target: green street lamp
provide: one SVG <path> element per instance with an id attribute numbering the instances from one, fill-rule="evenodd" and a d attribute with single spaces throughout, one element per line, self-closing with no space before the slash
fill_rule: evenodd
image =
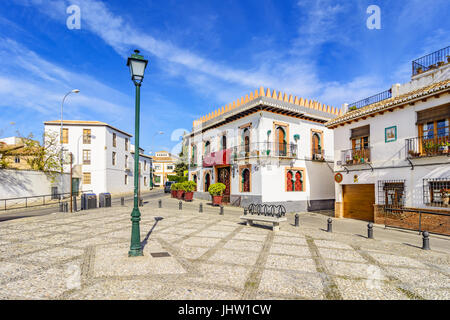
<path id="1" fill-rule="evenodd" d="M 127 65 L 129 67 L 131 78 L 135 85 L 136 89 L 135 112 L 135 146 L 135 150 L 134 177 L 134 206 L 131 215 L 132 227 L 130 251 L 128 252 L 129 257 L 141 256 L 143 255 L 140 238 L 140 224 L 141 216 L 138 205 L 139 164 L 139 135 L 140 113 L 140 89 L 144 76 L 144 72 L 148 62 L 143 56 L 139 55 L 139 50 L 135 50 L 133 54 L 128 58 Z"/>

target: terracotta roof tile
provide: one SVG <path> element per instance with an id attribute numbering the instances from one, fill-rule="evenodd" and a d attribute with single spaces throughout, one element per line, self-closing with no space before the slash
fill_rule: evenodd
<path id="1" fill-rule="evenodd" d="M 338 124 L 348 122 L 346 121 L 354 120 L 372 113 L 381 111 L 389 109 L 402 104 L 406 102 L 437 91 L 450 88 L 450 79 L 443 81 L 431 84 L 431 85 L 414 90 L 396 97 L 394 97 L 384 100 L 368 105 L 356 110 L 350 111 L 341 116 L 329 121 L 325 124 L 327 127 L 334 126 Z"/>

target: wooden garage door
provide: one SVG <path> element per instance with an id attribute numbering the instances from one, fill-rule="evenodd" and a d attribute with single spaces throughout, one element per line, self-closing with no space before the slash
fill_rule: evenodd
<path id="1" fill-rule="evenodd" d="M 367 221 L 374 221 L 374 208 L 373 206 L 375 202 L 375 188 L 374 184 L 359 184 L 357 185 L 343 185 L 343 205 L 344 217 L 347 218 L 357 219 Z"/>

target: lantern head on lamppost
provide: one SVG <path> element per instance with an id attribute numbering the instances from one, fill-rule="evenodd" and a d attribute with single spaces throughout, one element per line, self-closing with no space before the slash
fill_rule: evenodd
<path id="1" fill-rule="evenodd" d="M 148 63 L 148 60 L 145 60 L 144 57 L 139 54 L 140 52 L 139 50 L 135 50 L 133 54 L 128 58 L 127 65 L 129 68 L 131 76 L 132 81 L 136 84 L 134 85 L 140 85 L 143 80 L 146 67 Z"/>

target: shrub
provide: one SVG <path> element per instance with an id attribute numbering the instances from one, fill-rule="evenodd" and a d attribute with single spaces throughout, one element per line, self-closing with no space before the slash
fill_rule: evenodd
<path id="1" fill-rule="evenodd" d="M 195 189 L 197 185 L 194 181 L 186 181 L 180 184 L 181 188 L 181 189 L 186 192 L 193 192 Z"/>
<path id="2" fill-rule="evenodd" d="M 180 183 L 184 182 L 188 180 L 187 177 L 180 176 L 174 175 L 169 175 L 167 176 L 169 181 L 174 181 L 178 183 Z"/>
<path id="3" fill-rule="evenodd" d="M 179 183 L 173 183 L 171 186 L 171 191 L 175 191 L 179 190 Z"/>
<path id="4" fill-rule="evenodd" d="M 224 191 L 226 188 L 226 186 L 222 183 L 214 183 L 209 186 L 208 191 L 212 196 L 222 196 Z"/>

